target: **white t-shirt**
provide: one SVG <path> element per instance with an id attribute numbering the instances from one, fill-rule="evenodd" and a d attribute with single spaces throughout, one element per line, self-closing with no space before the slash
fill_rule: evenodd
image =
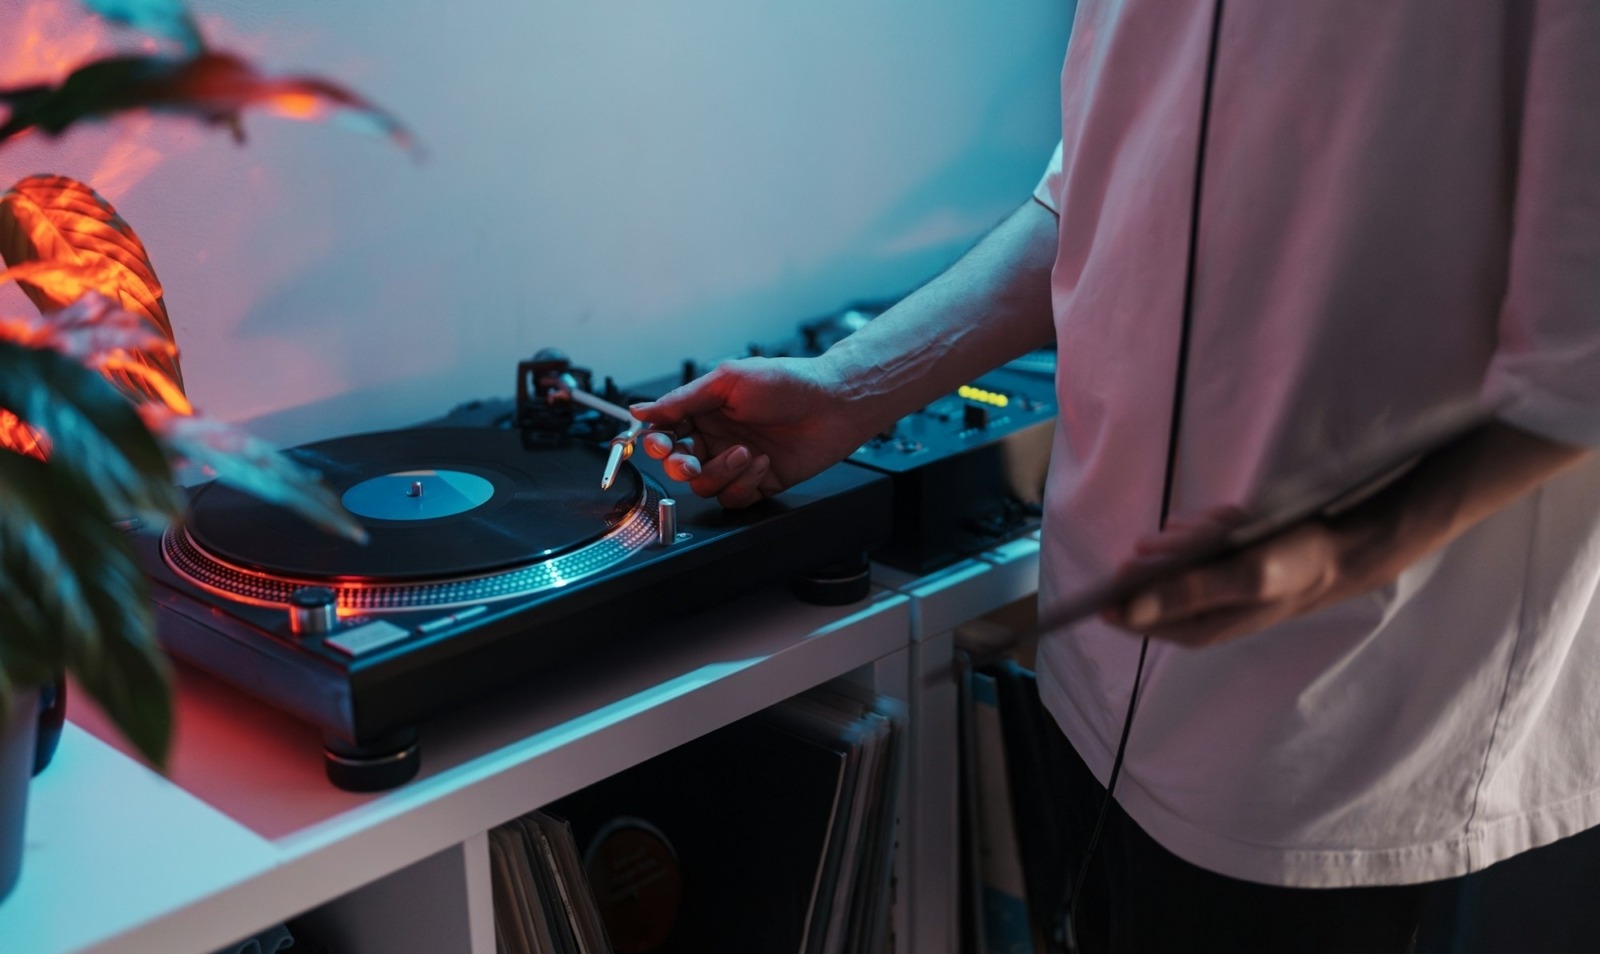
<path id="1" fill-rule="evenodd" d="M 1265 486 L 1450 402 L 1509 399 L 1506 420 L 1555 439 L 1600 446 L 1600 4 L 1592 0 L 1228 0 L 1223 21 L 1201 216 L 1196 303 L 1173 513 L 1250 502 Z M 1408 883 L 1458 875 L 1600 823 L 1600 530 L 1600 463 L 1585 463 L 1492 517 L 1382 590 L 1220 647 L 1193 651 L 1153 642 L 1117 799 L 1158 842 L 1187 860 L 1233 877 L 1302 887 Z M 1211 2 L 1080 0 L 1063 74 L 1063 144 L 1036 194 L 1062 221 L 1054 278 L 1061 412 L 1048 485 L 1042 602 L 1104 575 L 1158 524 L 1181 315 L 1190 208 Z M 1092 620 L 1046 639 L 1039 658 L 1043 699 L 1102 782 L 1107 778 L 1134 676 L 1138 639 Z"/>

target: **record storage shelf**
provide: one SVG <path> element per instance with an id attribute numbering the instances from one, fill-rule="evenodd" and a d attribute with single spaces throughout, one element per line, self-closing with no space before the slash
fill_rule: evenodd
<path id="1" fill-rule="evenodd" d="M 0 906 L 0 951 L 33 954 L 207 954 L 292 917 L 308 915 L 318 934 L 348 952 L 494 954 L 487 829 L 816 685 L 844 677 L 906 702 L 910 718 L 907 794 L 901 803 L 894 926 L 897 953 L 952 954 L 956 948 L 955 691 L 948 678 L 954 626 L 1033 592 L 1037 581 L 1037 542 L 1024 539 L 922 578 L 879 568 L 873 595 L 852 607 L 809 607 L 774 589 L 662 626 L 649 636 L 652 651 L 609 663 L 579 683 L 506 693 L 425 727 L 422 775 L 396 790 L 367 796 L 334 790 L 322 777 L 317 732 L 194 671 L 182 671 L 178 729 L 169 777 L 154 773 L 113 744 L 101 718 L 75 698 L 57 758 L 31 789 L 23 873 L 17 888 Z"/>

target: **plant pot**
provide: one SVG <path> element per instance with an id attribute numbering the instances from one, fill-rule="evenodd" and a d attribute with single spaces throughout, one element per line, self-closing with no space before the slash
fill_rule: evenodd
<path id="1" fill-rule="evenodd" d="M 39 707 L 37 690 L 20 693 L 0 727 L 0 900 L 4 899 L 14 887 L 19 876 L 24 846 L 25 817 L 29 785 L 33 774 Z"/>
<path id="2" fill-rule="evenodd" d="M 67 688 L 66 676 L 62 675 L 52 683 L 41 687 L 38 693 L 38 710 L 36 743 L 32 772 L 35 777 L 49 765 L 58 747 L 64 726 L 66 708 Z"/>

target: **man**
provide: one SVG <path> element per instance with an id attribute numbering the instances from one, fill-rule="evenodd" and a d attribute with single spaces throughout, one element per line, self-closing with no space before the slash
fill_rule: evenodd
<path id="1" fill-rule="evenodd" d="M 1427 458 L 1400 480 L 1334 519 L 1312 521 L 1235 556 L 1168 578 L 1099 617 L 1051 634 L 1039 647 L 1040 695 L 1095 778 L 1108 782 L 1138 672 L 1142 681 L 1104 846 L 1113 945 L 1124 950 L 1410 950 L 1425 910 L 1468 874 L 1600 824 L 1600 624 L 1590 603 L 1600 581 L 1600 467 L 1585 448 L 1600 442 L 1600 2 L 1573 0 L 1226 0 L 1080 0 L 1063 75 L 1063 144 L 1035 195 L 946 273 L 819 358 L 736 361 L 634 413 L 664 431 L 646 440 L 673 477 L 733 508 L 767 497 L 837 461 L 892 421 L 1019 353 L 1056 342 L 1060 414 L 1046 494 L 1040 597 L 1044 615 L 1075 587 L 1206 537 L 1281 482 L 1464 403 L 1496 408 L 1495 422 Z"/>

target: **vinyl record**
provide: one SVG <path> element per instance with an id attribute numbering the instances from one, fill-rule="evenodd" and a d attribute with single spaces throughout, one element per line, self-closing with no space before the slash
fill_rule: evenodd
<path id="1" fill-rule="evenodd" d="M 191 540 L 204 552 L 240 567 L 278 576 L 336 582 L 448 579 L 502 570 L 552 558 L 593 541 L 638 507 L 644 495 L 644 482 L 636 470 L 625 463 L 609 491 L 599 487 L 606 454 L 589 444 L 554 448 L 526 448 L 519 432 L 484 428 L 419 428 L 356 435 L 305 445 L 286 453 L 319 473 L 371 536 L 365 545 L 333 537 L 286 510 L 213 483 L 195 494 L 184 525 Z"/>

